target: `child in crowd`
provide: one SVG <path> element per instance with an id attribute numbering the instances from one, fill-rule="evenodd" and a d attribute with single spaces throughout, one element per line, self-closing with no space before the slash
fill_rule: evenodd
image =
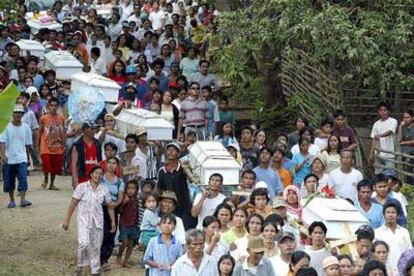
<path id="1" fill-rule="evenodd" d="M 122 241 L 117 258 L 117 264 L 122 265 L 122 267 L 131 267 L 128 263 L 129 258 L 132 252 L 133 247 L 138 239 L 139 234 L 138 229 L 138 215 L 137 182 L 134 180 L 127 182 L 126 193 L 122 202 L 121 206 L 119 227 L 120 231 L 119 240 Z M 122 262 L 122 256 L 126 248 L 124 260 Z"/>
<path id="2" fill-rule="evenodd" d="M 219 275 L 222 276 L 229 276 L 233 275 L 233 271 L 236 263 L 234 258 L 229 254 L 224 254 L 219 260 L 218 265 Z"/>
<path id="3" fill-rule="evenodd" d="M 141 231 L 140 244 L 146 247 L 152 237 L 158 236 L 157 227 L 159 219 L 157 205 L 156 195 L 153 193 L 147 193 L 143 198 L 143 202 L 145 209 L 141 223 L 140 229 Z"/>
<path id="4" fill-rule="evenodd" d="M 234 143 L 227 145 L 227 150 L 230 154 L 236 161 L 238 163 L 242 166 L 243 164 L 242 158 L 240 152 L 240 148 L 238 144 Z"/>
<path id="5" fill-rule="evenodd" d="M 232 197 L 234 202 L 236 202 L 238 208 L 241 208 L 245 206 L 249 203 L 251 193 L 252 193 L 253 189 L 252 189 L 256 181 L 256 174 L 253 170 L 249 169 L 248 170 L 244 170 L 241 177 L 241 183 L 238 187 L 233 193 Z"/>
<path id="6" fill-rule="evenodd" d="M 394 176 L 390 176 L 388 179 L 388 185 L 389 185 L 391 189 L 390 196 L 393 198 L 397 199 L 401 205 L 403 211 L 405 216 L 407 216 L 407 210 L 408 202 L 406 198 L 402 192 L 400 191 L 403 186 L 403 185 L 402 181 L 398 178 Z"/>
<path id="7" fill-rule="evenodd" d="M 220 122 L 228 122 L 234 125 L 236 120 L 235 118 L 235 114 L 231 111 L 228 110 L 228 99 L 225 97 L 224 97 L 220 99 L 219 104 L 219 112 Z"/>
<path id="8" fill-rule="evenodd" d="M 238 144 L 237 140 L 234 134 L 234 126 L 229 122 L 220 123 L 219 134 L 214 137 L 214 140 L 221 142 L 226 149 L 230 144 Z"/>
<path id="9" fill-rule="evenodd" d="M 152 192 L 155 186 L 155 184 L 153 181 L 149 180 L 145 180 L 141 181 L 141 187 L 140 194 L 138 199 L 139 217 L 139 222 L 142 222 L 145 209 L 143 199 L 145 195 Z"/>
<path id="10" fill-rule="evenodd" d="M 310 173 L 311 173 L 311 165 L 312 157 L 309 151 L 310 142 L 307 138 L 303 137 L 299 137 L 299 146 L 300 152 L 293 155 L 292 162 L 294 163 L 295 175 L 294 180 L 294 184 L 299 187 L 300 187 L 303 181 L 304 177 Z"/>
<path id="11" fill-rule="evenodd" d="M 334 123 L 330 120 L 328 119 L 324 119 L 326 120 L 323 120 L 320 126 L 320 130 L 318 134 L 318 137 L 315 138 L 314 143 L 315 145 L 319 147 L 322 152 L 328 145 L 328 139 L 332 132 Z"/>
<path id="12" fill-rule="evenodd" d="M 172 266 L 177 259 L 184 254 L 183 245 L 177 240 L 173 234 L 172 234 L 176 226 L 176 217 L 172 214 L 166 214 L 161 217 L 159 223 L 160 233 L 159 235 L 151 239 L 146 250 L 143 258 L 143 262 L 150 267 L 149 271 L 149 275 L 170 275 L 171 270 Z"/>
<path id="13" fill-rule="evenodd" d="M 252 210 L 251 208 L 252 213 L 260 214 L 263 218 L 266 218 L 272 211 L 271 207 L 269 206 L 269 202 L 268 189 L 264 188 L 258 188 L 254 189 L 250 197 L 250 206 L 252 206 Z M 262 182 L 265 183 L 261 180 L 258 184 Z"/>

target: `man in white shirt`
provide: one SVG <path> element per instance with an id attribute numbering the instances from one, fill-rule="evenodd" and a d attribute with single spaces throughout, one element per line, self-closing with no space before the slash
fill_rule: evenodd
<path id="1" fill-rule="evenodd" d="M 340 155 L 340 162 L 341 166 L 330 173 L 328 179 L 329 186 L 335 191 L 336 195 L 346 198 L 351 199 L 354 203 L 357 199 L 357 183 L 363 179 L 362 173 L 356 169 L 352 168 L 353 160 L 353 156 L 352 151 L 348 150 L 343 150 Z"/>
<path id="2" fill-rule="evenodd" d="M 390 265 L 392 269 L 397 269 L 398 261 L 402 253 L 407 250 L 412 249 L 412 244 L 409 231 L 403 227 L 399 226 L 397 223 L 397 219 L 399 215 L 398 211 L 399 209 L 396 204 L 391 202 L 392 203 L 386 203 L 383 207 L 383 211 L 385 219 L 385 224 L 375 230 L 375 236 L 376 240 L 381 240 L 387 243 L 389 247 L 388 260 Z"/>
<path id="3" fill-rule="evenodd" d="M 279 236 L 278 243 L 280 251 L 280 254 L 277 255 L 270 258 L 271 263 L 275 272 L 274 276 L 286 276 L 289 271 L 289 266 L 291 259 L 292 254 L 296 251 L 296 243 L 295 238 L 293 234 L 289 232 L 281 232 L 283 233 Z"/>
<path id="4" fill-rule="evenodd" d="M 152 29 L 159 33 L 161 33 L 162 28 L 163 29 L 165 22 L 165 12 L 164 12 L 159 9 L 159 4 L 156 2 L 155 1 L 152 7 L 152 11 L 149 16 L 149 20 L 151 21 L 152 25 Z"/>
<path id="5" fill-rule="evenodd" d="M 31 131 L 28 125 L 22 122 L 22 118 L 24 113 L 24 109 L 22 105 L 16 105 L 13 111 L 12 120 L 7 126 L 3 133 L 0 136 L 0 150 L 3 157 L 4 169 L 3 167 L 4 177 L 4 186 L 3 188 L 4 192 L 9 193 L 10 201 L 7 208 L 14 208 L 16 207 L 14 195 L 16 177 L 18 180 L 18 186 L 17 188 L 20 193 L 21 202 L 20 207 L 26 207 L 33 204 L 25 199 L 26 192 L 28 188 L 27 176 L 28 156 L 28 150 L 30 145 L 32 145 L 32 136 Z"/>
<path id="6" fill-rule="evenodd" d="M 197 229 L 202 229 L 202 222 L 206 216 L 213 215 L 216 208 L 226 197 L 220 192 L 223 181 L 223 178 L 221 174 L 215 173 L 210 176 L 209 181 L 209 185 L 207 189 L 201 193 L 197 194 L 196 198 L 194 200 L 193 206 L 191 210 L 191 215 L 198 218 Z"/>
<path id="7" fill-rule="evenodd" d="M 331 255 L 329 250 L 325 246 L 325 239 L 327 231 L 328 230 L 324 223 L 319 221 L 315 221 L 310 225 L 308 229 L 311 240 L 311 245 L 306 246 L 304 251 L 308 254 L 311 258 L 310 266 L 314 268 L 318 273 L 318 275 L 324 275 L 323 260 L 327 257 Z"/>
<path id="8" fill-rule="evenodd" d="M 372 163 L 374 162 L 374 157 L 375 149 L 386 150 L 384 151 L 395 152 L 395 134 L 397 129 L 398 123 L 396 119 L 389 117 L 390 113 L 389 105 L 383 102 L 378 105 L 378 112 L 380 119 L 374 123 L 371 133 L 370 137 L 372 141 L 370 156 L 369 158 Z M 394 154 L 384 152 L 380 152 L 379 155 L 381 164 L 387 166 L 387 170 L 392 170 L 394 167 L 394 163 L 387 160 L 395 158 Z"/>
<path id="9" fill-rule="evenodd" d="M 204 253 L 205 239 L 205 233 L 201 230 L 192 229 L 186 232 L 186 242 L 188 251 L 182 256 L 172 265 L 171 276 L 206 276 L 204 275 L 213 276 L 218 276 L 217 262 L 213 260 L 213 258 L 207 254 Z"/>

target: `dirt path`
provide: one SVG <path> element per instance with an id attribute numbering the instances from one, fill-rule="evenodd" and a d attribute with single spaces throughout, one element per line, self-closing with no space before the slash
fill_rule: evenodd
<path id="1" fill-rule="evenodd" d="M 62 190 L 54 191 L 41 189 L 42 176 L 36 171 L 29 179 L 29 191 L 27 197 L 34 205 L 25 209 L 18 207 L 14 209 L 7 209 L 8 199 L 7 194 L 0 193 L 0 275 L 72 275 L 76 264 L 76 249 L 77 243 L 76 228 L 76 215 L 72 218 L 69 231 L 66 232 L 59 226 L 66 212 L 71 196 L 70 177 L 58 177 L 56 184 Z M 114 268 L 109 272 L 101 275 L 144 275 L 143 270 L 139 268 L 138 262 L 143 253 L 136 251 L 130 259 L 135 269 L 128 269 Z M 112 257 L 111 262 L 116 258 Z M 83 275 L 89 275 L 89 272 Z"/>

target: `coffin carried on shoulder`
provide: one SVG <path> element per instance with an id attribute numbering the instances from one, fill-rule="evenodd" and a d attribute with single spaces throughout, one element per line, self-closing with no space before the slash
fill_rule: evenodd
<path id="1" fill-rule="evenodd" d="M 100 75 L 82 72 L 80 72 L 71 76 L 71 88 L 74 92 L 79 88 L 86 85 L 94 88 L 103 94 L 105 98 L 105 102 L 110 103 L 116 103 L 118 100 L 118 94 L 121 87 L 114 81 L 110 79 Z"/>
<path id="2" fill-rule="evenodd" d="M 40 42 L 33 40 L 28 40 L 22 39 L 16 42 L 16 43 L 20 48 L 20 55 L 25 57 L 29 55 L 38 57 L 39 59 L 43 59 L 45 54 L 45 48 Z"/>
<path id="3" fill-rule="evenodd" d="M 326 225 L 328 230 L 327 233 L 326 238 L 336 240 L 343 239 L 354 233 L 360 226 L 368 224 L 368 221 L 351 203 L 344 199 L 340 198 L 332 198 L 314 197 L 306 206 L 303 210 L 302 217 L 307 224 L 310 224 L 315 221 L 321 221 Z"/>
<path id="4" fill-rule="evenodd" d="M 118 130 L 122 137 L 126 137 L 130 133 L 134 133 L 136 134 L 139 127 L 143 127 L 147 130 L 147 134 L 148 140 L 164 140 L 168 141 L 173 139 L 172 134 L 174 129 L 173 125 L 159 115 L 153 112 L 142 109 L 124 109 L 116 118 L 117 126 Z"/>
<path id="5" fill-rule="evenodd" d="M 220 173 L 223 177 L 223 185 L 235 185 L 239 184 L 239 175 L 241 167 L 220 142 L 214 141 L 199 141 L 189 147 L 189 161 L 193 174 L 198 176 L 201 184 L 207 185 L 210 176 L 215 173 Z"/>
<path id="6" fill-rule="evenodd" d="M 62 80 L 69 80 L 75 73 L 82 72 L 83 66 L 72 54 L 66 51 L 51 51 L 45 54 L 45 68 L 52 69 L 56 71 L 56 78 Z"/>

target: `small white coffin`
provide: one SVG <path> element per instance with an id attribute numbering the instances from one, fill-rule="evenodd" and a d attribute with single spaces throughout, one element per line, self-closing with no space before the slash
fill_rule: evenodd
<path id="1" fill-rule="evenodd" d="M 345 230 L 345 226 L 347 223 L 352 234 L 361 226 L 368 223 L 368 221 L 353 205 L 344 199 L 340 198 L 327 198 L 315 197 L 303 210 L 303 219 L 308 225 L 315 221 L 322 221 L 327 227 L 328 231 L 326 237 L 328 239 L 343 239 L 348 236 Z"/>
<path id="2" fill-rule="evenodd" d="M 142 109 L 125 109 L 116 117 L 117 127 L 120 133 L 124 137 L 130 133 L 137 133 L 138 127 L 143 127 L 147 129 L 148 140 L 172 140 L 172 134 L 174 126 L 164 119 L 159 115 L 153 112 Z"/>
<path id="3" fill-rule="evenodd" d="M 33 40 L 27 40 L 23 39 L 16 42 L 16 43 L 20 48 L 20 55 L 25 57 L 29 55 L 35 56 L 41 59 L 43 59 L 45 54 L 45 49 L 41 43 L 37 41 Z"/>
<path id="4" fill-rule="evenodd" d="M 27 21 L 28 27 L 29 25 L 31 29 L 31 33 L 34 35 L 38 33 L 40 29 L 45 28 L 49 29 L 50 30 L 55 30 L 59 31 L 62 29 L 62 25 L 58 22 L 54 21 L 41 22 L 40 18 L 47 15 L 47 11 L 41 11 L 40 10 L 39 15 L 35 20 L 33 12 L 29 12 L 25 14 L 25 17 Z"/>
<path id="5" fill-rule="evenodd" d="M 106 102 L 111 103 L 116 103 L 118 100 L 118 94 L 121 87 L 114 81 L 108 78 L 104 77 L 100 75 L 82 72 L 79 72 L 71 76 L 71 88 L 74 92 L 79 88 L 86 85 L 94 88 L 103 94 Z"/>
<path id="6" fill-rule="evenodd" d="M 199 176 L 201 184 L 207 185 L 210 176 L 214 173 L 220 173 L 223 177 L 223 185 L 234 185 L 239 184 L 239 175 L 241 167 L 220 142 L 214 141 L 199 141 L 189 147 L 189 161 L 193 174 Z"/>
<path id="7" fill-rule="evenodd" d="M 56 71 L 56 78 L 62 80 L 69 80 L 75 73 L 82 72 L 83 66 L 72 54 L 66 51 L 52 51 L 45 54 L 45 68 L 52 69 Z"/>

